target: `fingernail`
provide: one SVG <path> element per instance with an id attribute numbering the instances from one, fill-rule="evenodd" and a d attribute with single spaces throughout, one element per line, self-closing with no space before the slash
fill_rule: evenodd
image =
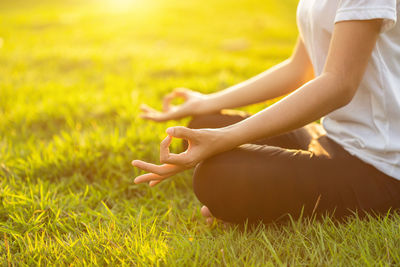
<path id="1" fill-rule="evenodd" d="M 135 166 L 136 162 L 136 160 L 134 160 L 130 163 L 134 166 Z"/>

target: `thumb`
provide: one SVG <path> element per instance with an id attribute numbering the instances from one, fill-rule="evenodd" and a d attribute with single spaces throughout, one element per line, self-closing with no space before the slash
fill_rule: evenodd
<path id="1" fill-rule="evenodd" d="M 171 127 L 166 130 L 167 134 L 173 137 L 184 139 L 192 139 L 195 135 L 196 134 L 195 130 L 185 127 L 181 126 L 177 126 L 175 127 Z"/>

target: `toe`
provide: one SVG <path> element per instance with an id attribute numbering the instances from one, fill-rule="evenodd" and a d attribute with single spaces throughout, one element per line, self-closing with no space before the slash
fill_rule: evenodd
<path id="1" fill-rule="evenodd" d="M 209 209 L 207 208 L 209 207 L 204 206 L 201 208 L 201 212 L 202 216 L 207 217 L 212 217 L 212 215 Z"/>

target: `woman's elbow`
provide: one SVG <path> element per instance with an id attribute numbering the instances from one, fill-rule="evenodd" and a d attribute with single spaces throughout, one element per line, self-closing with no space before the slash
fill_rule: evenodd
<path id="1" fill-rule="evenodd" d="M 359 82 L 357 81 L 347 79 L 344 77 L 340 75 L 332 75 L 331 73 L 330 78 L 330 82 L 332 86 L 332 91 L 334 92 L 334 96 L 335 104 L 337 105 L 337 109 L 347 105 L 351 102 L 354 97 L 359 86 Z"/>
<path id="2" fill-rule="evenodd" d="M 346 85 L 348 86 L 344 86 L 338 90 L 337 102 L 339 106 L 338 108 L 344 107 L 350 103 L 354 97 L 355 94 L 358 87 L 357 87 L 353 85 Z"/>

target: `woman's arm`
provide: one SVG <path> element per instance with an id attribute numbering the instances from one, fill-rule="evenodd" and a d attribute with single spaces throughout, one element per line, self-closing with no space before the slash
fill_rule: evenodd
<path id="1" fill-rule="evenodd" d="M 248 119 L 221 130 L 225 132 L 225 136 L 229 136 L 225 142 L 226 147 L 236 146 L 243 143 L 260 138 L 265 138 L 283 133 L 298 128 L 316 120 L 333 111 L 348 104 L 354 96 L 363 76 L 380 31 L 381 24 L 381 20 L 370 20 L 366 21 L 350 21 L 340 22 L 335 25 L 334 30 L 326 63 L 322 74 L 280 101 Z"/>
<path id="2" fill-rule="evenodd" d="M 135 161 L 133 165 L 150 172 L 149 176 L 139 176 L 135 182 L 149 182 L 152 186 L 162 180 L 151 176 L 161 172 L 164 179 L 186 168 L 192 167 L 199 162 L 213 155 L 233 148 L 239 145 L 256 139 L 274 136 L 305 125 L 349 103 L 353 97 L 362 79 L 381 27 L 381 20 L 369 20 L 367 21 L 348 21 L 337 23 L 334 28 L 328 55 L 323 73 L 280 101 L 258 113 L 234 125 L 218 129 L 203 129 L 195 130 L 182 127 L 172 127 L 167 130 L 169 137 L 162 143 L 160 159 L 164 165 L 157 166 L 141 161 Z M 189 144 L 188 150 L 180 154 L 169 153 L 168 148 L 171 136 L 188 140 Z M 167 168 L 169 172 L 164 173 Z"/>
<path id="3" fill-rule="evenodd" d="M 215 112 L 223 109 L 240 107 L 268 100 L 290 93 L 305 83 L 314 78 L 313 68 L 302 40 L 298 38 L 295 48 L 291 57 L 283 62 L 252 78 L 248 80 L 216 93 L 209 95 L 207 101 L 203 103 L 205 107 L 200 107 L 200 112 Z"/>
<path id="4" fill-rule="evenodd" d="M 206 114 L 216 112 L 222 109 L 241 107 L 275 98 L 291 92 L 314 77 L 312 65 L 309 58 L 303 43 L 299 37 L 293 53 L 291 57 L 287 60 L 248 80 L 221 91 L 208 95 L 202 95 L 193 91 L 180 89 L 168 95 L 164 98 L 164 108 L 162 113 L 146 106 L 141 107 L 143 112 L 142 117 L 157 121 L 164 121 L 174 119 L 178 119 L 186 116 Z M 169 105 L 173 98 L 180 97 L 186 101 L 183 105 L 173 107 Z"/>

